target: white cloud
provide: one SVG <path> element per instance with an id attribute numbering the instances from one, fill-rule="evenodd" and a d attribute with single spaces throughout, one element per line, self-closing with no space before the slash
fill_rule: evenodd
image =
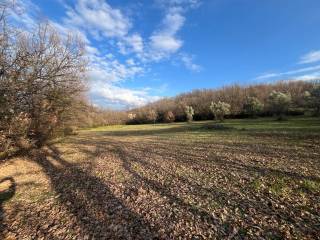
<path id="1" fill-rule="evenodd" d="M 179 54 L 180 49 L 183 47 L 184 42 L 178 34 L 184 25 L 186 21 L 185 15 L 188 10 L 197 7 L 201 4 L 199 0 L 158 0 L 157 3 L 165 11 L 164 17 L 158 29 L 153 32 L 149 38 L 148 47 L 144 53 L 139 55 L 140 59 L 145 62 L 155 61 L 159 61 L 165 59 L 169 59 L 172 55 L 176 54 L 180 59 L 186 68 L 192 71 L 198 71 L 202 68 L 198 65 L 193 63 L 193 60 L 191 56 L 187 54 Z"/>
<path id="2" fill-rule="evenodd" d="M 312 51 L 305 55 L 301 57 L 300 62 L 298 63 L 303 64 L 310 63 L 319 62 L 320 60 L 320 50 L 316 51 Z"/>
<path id="3" fill-rule="evenodd" d="M 54 21 L 48 21 L 48 23 L 52 26 L 59 32 L 60 36 L 66 38 L 69 36 L 75 36 L 79 38 L 83 43 L 87 45 L 85 49 L 89 52 L 96 52 L 97 50 L 97 49 L 91 46 L 88 46 L 91 44 L 87 36 L 84 32 L 77 28 L 73 26 L 68 25 L 66 26 Z"/>
<path id="4" fill-rule="evenodd" d="M 133 51 L 138 53 L 143 51 L 144 46 L 142 37 L 138 34 L 134 34 L 128 37 L 126 37 L 126 39 L 127 43 L 131 46 Z"/>
<path id="5" fill-rule="evenodd" d="M 149 102 L 154 101 L 160 99 L 160 97 L 151 95 L 150 96 L 149 89 L 138 90 L 134 90 L 117 86 L 121 82 L 143 73 L 144 69 L 141 67 L 137 66 L 133 59 L 128 59 L 126 64 L 120 64 L 117 60 L 109 61 L 103 61 L 103 58 L 96 56 L 95 61 L 91 63 L 90 67 L 88 71 L 88 75 L 90 83 L 90 95 L 93 96 L 93 102 L 97 97 L 101 100 L 96 104 L 102 105 L 113 106 L 117 106 L 121 108 L 127 108 L 138 107 L 146 104 Z"/>
<path id="6" fill-rule="evenodd" d="M 106 37 L 120 37 L 125 36 L 128 32 L 131 26 L 129 19 L 125 17 L 119 9 L 115 9 L 111 7 L 108 3 L 103 0 L 78 0 L 76 3 L 75 8 L 68 7 L 67 13 L 66 13 L 68 17 L 65 19 L 65 23 L 76 26 L 80 28 L 84 29 L 97 38 Z"/>
<path id="7" fill-rule="evenodd" d="M 128 65 L 135 65 L 135 61 L 131 58 L 129 59 L 127 59 L 126 62 Z"/>
<path id="8" fill-rule="evenodd" d="M 151 36 L 151 46 L 153 50 L 155 50 L 166 53 L 172 53 L 177 51 L 182 45 L 182 41 L 178 39 L 177 40 L 174 36 L 157 34 L 158 35 Z"/>
<path id="9" fill-rule="evenodd" d="M 9 9 L 10 11 L 10 20 L 12 20 L 17 26 L 21 27 L 21 30 L 25 28 L 27 30 L 36 27 L 37 24 L 35 20 L 36 16 L 35 15 L 39 13 L 40 10 L 37 5 L 33 4 L 31 1 L 27 0 L 18 0 L 14 2 L 13 7 L 14 8 Z M 27 10 L 32 9 L 34 9 L 33 10 L 32 14 Z"/>
<path id="10" fill-rule="evenodd" d="M 258 80 L 271 78 L 280 77 L 286 76 L 293 75 L 306 72 L 310 72 L 315 71 L 320 69 L 320 65 L 315 65 L 317 66 L 308 67 L 290 71 L 277 73 L 269 73 L 263 74 L 257 77 L 256 79 Z"/>
<path id="11" fill-rule="evenodd" d="M 166 35 L 173 35 L 177 33 L 183 25 L 185 21 L 185 17 L 181 15 L 181 13 L 182 9 L 178 8 L 171 8 L 173 9 L 169 9 L 169 11 L 166 15 L 163 21 L 163 24 L 164 26 L 162 30 L 162 33 Z"/>
<path id="12" fill-rule="evenodd" d="M 177 32 L 181 29 L 185 21 L 185 17 L 182 16 L 181 9 L 177 8 L 170 8 L 166 14 L 163 20 L 161 29 L 153 33 L 150 38 L 151 43 L 150 43 L 152 51 L 156 54 L 153 55 L 159 56 L 159 53 L 164 55 L 176 52 L 178 50 L 182 47 L 183 41 L 176 36 Z"/>
<path id="13" fill-rule="evenodd" d="M 294 80 L 310 80 L 319 79 L 319 75 L 320 65 L 318 64 L 319 65 L 310 66 L 293 70 L 282 72 L 277 72 L 265 73 L 257 77 L 256 76 L 256 80 L 285 77 L 293 79 Z M 318 51 L 312 51 L 305 55 L 300 58 L 299 64 L 308 64 L 318 62 L 320 61 L 320 50 Z M 299 74 L 303 74 L 301 73 L 306 73 L 308 74 L 298 75 Z"/>
<path id="14" fill-rule="evenodd" d="M 85 49 L 87 53 L 87 54 L 92 55 L 98 55 L 99 54 L 99 50 L 96 48 L 89 45 L 87 45 L 86 44 Z"/>
<path id="15" fill-rule="evenodd" d="M 91 82 L 97 81 L 112 82 L 119 82 L 130 79 L 135 76 L 140 75 L 138 74 L 143 74 L 144 70 L 142 67 L 134 65 L 120 63 L 118 60 L 105 60 L 104 58 L 97 56 L 92 56 L 90 65 L 88 69 L 88 75 Z"/>
<path id="16" fill-rule="evenodd" d="M 116 104 L 129 108 L 142 106 L 148 103 L 148 102 L 155 101 L 160 99 L 161 98 L 157 96 L 153 96 L 149 95 L 149 93 L 148 89 L 139 90 L 135 90 L 124 88 L 109 84 L 107 84 L 104 82 L 95 82 L 92 88 L 91 89 L 91 93 L 99 97 L 102 97 L 106 103 L 110 104 Z"/>
<path id="17" fill-rule="evenodd" d="M 317 72 L 316 72 L 309 74 L 298 76 L 294 77 L 294 80 L 311 81 L 314 80 L 319 80 L 320 78 L 320 71 L 319 71 Z"/>
<path id="18" fill-rule="evenodd" d="M 195 72 L 199 72 L 202 69 L 200 65 L 194 63 L 193 61 L 193 57 L 189 55 L 185 54 L 181 54 L 181 60 L 183 64 L 184 64 L 186 68 L 190 70 Z"/>
<path id="19" fill-rule="evenodd" d="M 171 6 L 169 7 L 176 6 L 182 6 L 186 9 L 191 8 L 196 8 L 200 6 L 201 5 L 201 1 L 199 0 L 156 0 L 156 1 L 160 7 L 167 8 L 165 7 Z"/>
<path id="20" fill-rule="evenodd" d="M 255 78 L 258 80 L 262 79 L 266 79 L 276 77 L 278 77 L 282 75 L 281 73 L 265 73 L 261 75 L 260 75 L 257 77 Z"/>
<path id="21" fill-rule="evenodd" d="M 139 33 L 135 33 L 131 34 L 130 31 L 132 24 L 123 14 L 120 10 L 112 8 L 108 3 L 102 0 L 77 0 L 74 9 L 67 5 L 67 16 L 63 22 L 69 27 L 84 30 L 97 40 L 101 42 L 107 40 L 111 43 L 110 38 L 116 38 L 116 45 L 120 53 L 124 55 L 135 54 L 136 59 L 145 63 L 150 63 L 168 58 L 179 50 L 183 45 L 183 40 L 176 35 L 183 26 L 185 22 L 184 12 L 188 9 L 197 6 L 200 2 L 197 0 L 175 0 L 166 2 L 165 15 L 161 23 L 160 27 L 151 34 L 149 41 L 145 41 Z M 183 61 L 188 69 L 195 70 L 198 66 L 191 63 L 190 59 L 184 59 Z M 93 48 L 88 46 L 87 52 L 92 52 Z"/>
<path id="22" fill-rule="evenodd" d="M 117 43 L 120 53 L 121 53 L 125 55 L 131 53 L 142 53 L 144 49 L 144 44 L 143 39 L 139 34 L 135 33 L 135 34 L 125 37 L 121 38 Z"/>

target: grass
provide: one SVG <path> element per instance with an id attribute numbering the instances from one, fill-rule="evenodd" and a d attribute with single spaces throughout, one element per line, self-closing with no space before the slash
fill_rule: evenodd
<path id="1" fill-rule="evenodd" d="M 215 238 L 224 239 L 232 236 L 240 238 L 280 238 L 315 239 L 320 230 L 317 224 L 319 217 L 319 206 L 318 202 L 320 181 L 320 118 L 295 117 L 281 123 L 270 118 L 258 119 L 226 120 L 223 124 L 228 128 L 219 130 L 208 128 L 214 121 L 186 123 L 112 126 L 81 130 L 77 136 L 71 136 L 55 143 L 39 151 L 31 151 L 29 155 L 15 158 L 1 164 L 0 179 L 7 177 L 13 178 L 16 186 L 14 195 L 0 205 L 5 213 L 5 224 L 12 230 L 7 230 L 7 237 L 24 238 L 89 238 L 93 237 L 97 239 L 128 238 L 194 238 L 198 236 L 210 239 Z M 18 218 L 28 220 L 15 223 Z M 41 222 L 46 222 L 48 226 L 42 226 Z"/>
<path id="2" fill-rule="evenodd" d="M 315 181 L 308 180 L 304 180 L 301 185 L 303 189 L 311 192 L 320 192 L 320 183 Z"/>
<path id="3" fill-rule="evenodd" d="M 259 190 L 263 189 L 264 184 L 263 186 L 263 180 L 259 179 L 255 179 L 252 183 L 252 186 L 255 191 L 259 191 Z"/>
<path id="4" fill-rule="evenodd" d="M 273 118 L 242 119 L 228 119 L 222 122 L 223 125 L 232 127 L 237 130 L 241 130 L 264 131 L 276 131 L 280 129 L 282 131 L 289 131 L 312 132 L 314 131 L 318 133 L 320 132 L 320 118 L 304 117 L 291 117 L 284 121 L 277 121 Z M 114 132 L 125 132 L 129 134 L 132 131 L 144 131 L 149 130 L 151 134 L 153 131 L 162 130 L 175 130 L 178 128 L 183 128 L 186 130 L 200 130 L 203 125 L 212 123 L 216 121 L 195 121 L 191 123 L 180 122 L 182 123 L 158 124 L 151 124 L 129 125 L 120 125 L 106 126 L 82 130 L 84 132 L 88 131 L 99 132 L 103 131 Z"/>

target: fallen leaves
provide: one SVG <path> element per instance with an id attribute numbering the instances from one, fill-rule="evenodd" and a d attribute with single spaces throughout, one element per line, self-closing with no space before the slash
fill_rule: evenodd
<path id="1" fill-rule="evenodd" d="M 154 134 L 138 136 L 127 134 L 115 136 L 107 134 L 91 132 L 72 137 L 66 143 L 50 147 L 31 156 L 29 162 L 38 165 L 36 175 L 44 187 L 38 189 L 43 196 L 36 201 L 26 201 L 17 198 L 5 204 L 2 230 L 8 239 L 178 239 L 264 239 L 268 238 L 289 239 L 317 239 L 320 231 L 320 205 L 319 196 L 320 168 L 318 158 L 320 152 L 319 141 L 306 139 L 294 144 L 285 142 L 290 141 L 290 136 L 283 135 L 274 137 L 268 135 L 254 136 L 225 134 L 221 131 L 205 134 L 186 132 L 179 132 L 174 137 Z M 22 187 L 18 195 L 26 195 L 27 189 Z M 31 189 L 36 187 L 30 184 Z"/>

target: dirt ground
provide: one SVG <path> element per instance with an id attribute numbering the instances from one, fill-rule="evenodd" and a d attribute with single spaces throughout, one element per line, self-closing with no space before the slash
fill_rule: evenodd
<path id="1" fill-rule="evenodd" d="M 183 124 L 157 126 L 151 125 L 143 127 L 122 126 L 88 131 L 80 131 L 79 135 L 70 137 L 39 150 L 34 150 L 0 163 L 0 239 L 320 239 L 320 133 L 302 134 L 298 132 L 241 130 L 213 130 L 204 128 L 204 124 L 191 125 Z"/>

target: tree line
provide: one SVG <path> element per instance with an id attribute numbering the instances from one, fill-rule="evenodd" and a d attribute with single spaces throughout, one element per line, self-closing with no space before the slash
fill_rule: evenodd
<path id="1" fill-rule="evenodd" d="M 246 86 L 234 85 L 225 87 L 218 89 L 210 89 L 196 90 L 170 98 L 165 98 L 142 107 L 130 111 L 127 123 L 137 124 L 142 123 L 183 121 L 200 120 L 209 120 L 215 118 L 221 121 L 224 117 L 231 118 L 241 118 L 263 116 L 277 116 L 278 119 L 283 119 L 285 115 L 302 115 L 306 113 L 314 115 L 320 115 L 320 92 L 319 81 L 279 81 L 279 82 L 267 84 L 259 84 Z"/>

